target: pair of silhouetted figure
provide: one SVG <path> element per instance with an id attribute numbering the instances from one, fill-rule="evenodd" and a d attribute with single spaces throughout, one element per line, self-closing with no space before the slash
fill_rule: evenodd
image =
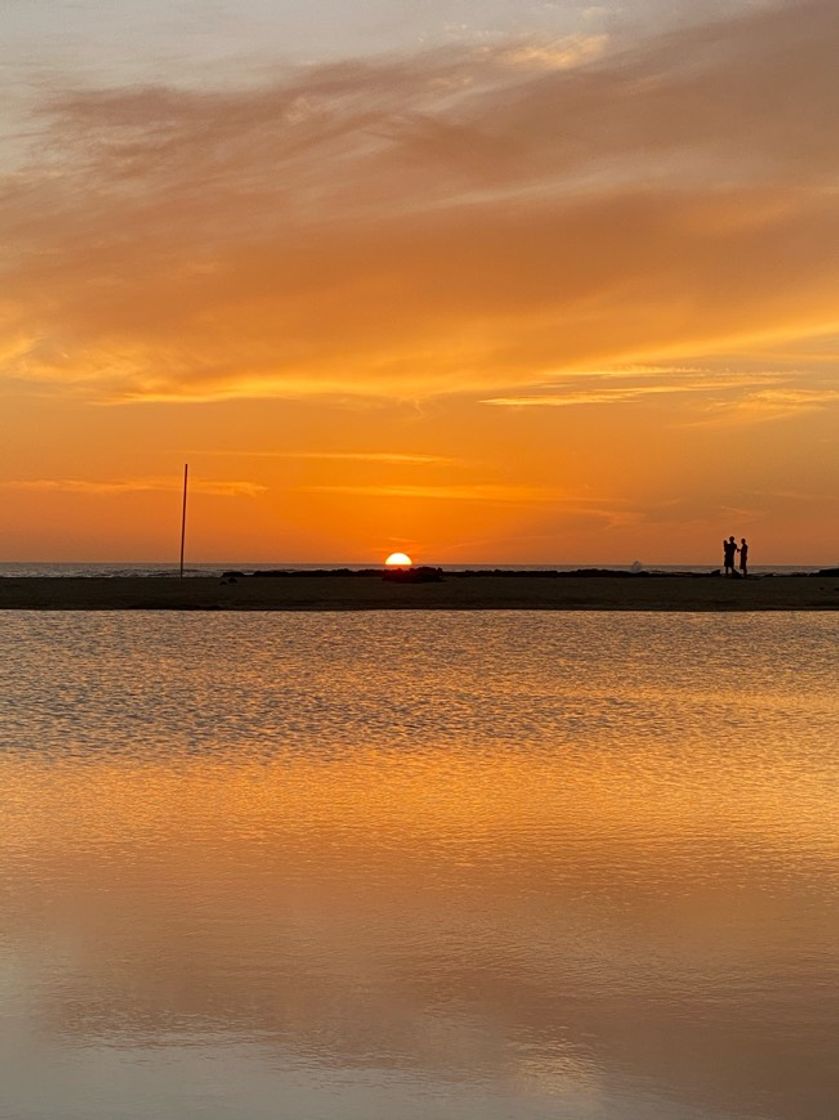
<path id="1" fill-rule="evenodd" d="M 740 555 L 739 565 L 740 575 L 744 577 L 748 576 L 748 544 L 745 538 L 742 538 L 739 547 L 736 543 L 734 535 L 723 541 L 724 563 L 724 571 L 727 576 L 737 576 L 735 561 L 738 551 Z"/>

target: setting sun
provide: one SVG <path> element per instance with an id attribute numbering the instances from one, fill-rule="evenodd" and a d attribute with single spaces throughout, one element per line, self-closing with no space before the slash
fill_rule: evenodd
<path id="1" fill-rule="evenodd" d="M 591 1120 L 837 1120 L 837 838 L 839 622 L 839 173 L 839 0 L 0 0 L 0 412 L 0 887 L 0 1003 L 2 1120 L 309 1117 L 315 1120 L 581 1116 Z"/>

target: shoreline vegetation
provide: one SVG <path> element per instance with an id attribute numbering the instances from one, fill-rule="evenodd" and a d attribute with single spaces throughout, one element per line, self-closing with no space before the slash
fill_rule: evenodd
<path id="1" fill-rule="evenodd" d="M 228 572 L 221 576 L 192 576 L 182 579 L 170 576 L 28 576 L 0 578 L 0 610 L 83 611 L 149 610 L 196 611 L 492 610 L 657 611 L 713 612 L 839 610 L 839 567 L 808 574 L 765 574 L 727 579 L 715 571 L 706 573 L 654 573 L 598 569 L 526 571 L 507 570 L 449 571 L 427 568 L 385 572 L 380 569 L 300 571 L 296 570 Z"/>

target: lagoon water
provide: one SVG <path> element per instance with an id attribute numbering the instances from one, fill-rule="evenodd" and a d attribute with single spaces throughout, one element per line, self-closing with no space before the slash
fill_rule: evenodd
<path id="1" fill-rule="evenodd" d="M 110 614 L 5 612 L 0 621 L 0 1116 L 14 1120 L 697 1120 L 828 1120 L 839 1098 L 839 694 L 839 615 L 697 615 L 574 613 Z"/>

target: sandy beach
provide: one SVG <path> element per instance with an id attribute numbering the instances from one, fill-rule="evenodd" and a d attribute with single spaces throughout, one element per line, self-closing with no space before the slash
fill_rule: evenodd
<path id="1" fill-rule="evenodd" d="M 447 573 L 441 582 L 400 584 L 383 580 L 379 572 L 344 573 L 248 575 L 225 581 L 214 577 L 173 578 L 169 577 L 37 577 L 0 579 L 0 610 L 195 610 L 260 611 L 375 610 L 493 610 L 760 611 L 839 610 L 839 574 L 777 575 L 731 580 L 712 575 L 654 575 L 492 572 Z"/>

